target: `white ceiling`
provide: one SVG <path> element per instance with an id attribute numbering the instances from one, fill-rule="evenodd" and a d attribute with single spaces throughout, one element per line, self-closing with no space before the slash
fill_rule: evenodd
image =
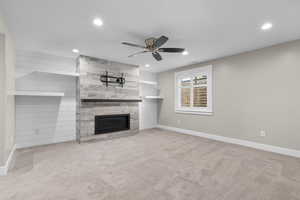
<path id="1" fill-rule="evenodd" d="M 66 56 L 74 56 L 71 51 L 74 48 L 78 48 L 82 54 L 133 64 L 141 65 L 150 64 L 149 70 L 155 72 L 162 71 L 196 62 L 199 62 L 242 52 L 300 38 L 300 0 L 294 0 L 178 0 L 79 0 L 0 0 L 0 9 L 15 37 L 18 49 L 43 51 Z M 180 54 L 163 54 L 164 60 L 160 62 L 155 61 L 150 54 L 141 55 L 133 58 L 127 58 L 128 55 L 139 50 L 121 45 L 121 41 L 125 41 L 143 44 L 145 38 L 153 36 L 158 37 L 163 34 L 168 36 L 169 40 L 165 47 L 185 47 L 190 53 L 187 57 Z M 96 29 L 92 24 L 93 17 L 99 17 L 103 19 L 105 25 Z M 274 26 L 271 31 L 264 32 L 260 30 L 260 26 L 267 21 L 272 22 Z"/>

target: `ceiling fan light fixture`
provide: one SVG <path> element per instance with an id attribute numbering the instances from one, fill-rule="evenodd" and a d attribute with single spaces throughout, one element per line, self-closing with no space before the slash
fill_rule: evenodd
<path id="1" fill-rule="evenodd" d="M 148 68 L 150 67 L 150 64 L 146 64 L 145 67 Z"/>

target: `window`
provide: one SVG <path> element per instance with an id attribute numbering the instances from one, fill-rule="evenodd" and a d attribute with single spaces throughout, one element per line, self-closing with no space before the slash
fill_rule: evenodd
<path id="1" fill-rule="evenodd" d="M 175 111 L 177 112 L 197 114 L 212 114 L 212 66 L 207 66 L 205 67 L 201 67 L 194 69 L 175 73 L 175 96 L 176 94 L 175 103 Z"/>

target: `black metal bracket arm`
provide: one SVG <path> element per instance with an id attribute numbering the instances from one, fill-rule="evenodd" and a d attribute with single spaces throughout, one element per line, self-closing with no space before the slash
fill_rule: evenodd
<path id="1" fill-rule="evenodd" d="M 105 83 L 106 87 L 110 86 L 109 85 L 109 83 L 115 84 L 119 84 L 122 88 L 124 86 L 125 82 L 124 74 L 122 72 L 122 75 L 120 77 L 112 76 L 108 74 L 108 70 L 107 72 L 106 70 L 105 75 L 101 75 L 100 77 L 100 81 Z"/>

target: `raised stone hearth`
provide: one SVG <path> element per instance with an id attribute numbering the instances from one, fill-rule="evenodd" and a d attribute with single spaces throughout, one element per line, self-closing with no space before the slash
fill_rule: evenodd
<path id="1" fill-rule="evenodd" d="M 78 83 L 78 111 L 77 120 L 78 124 L 77 135 L 78 139 L 101 138 L 108 138 L 118 136 L 123 136 L 127 134 L 133 134 L 138 132 L 139 128 L 139 107 L 138 102 L 140 101 L 139 90 L 139 70 L 138 66 L 125 64 L 84 56 L 80 56 L 78 60 L 78 65 L 80 76 Z M 103 134 L 95 135 L 95 116 L 108 115 L 119 115 L 122 114 L 130 114 L 130 129 L 128 130 Z M 125 79 L 125 85 L 110 83 L 108 85 L 100 80 L 101 75 L 108 74 L 112 76 L 123 76 Z"/>

